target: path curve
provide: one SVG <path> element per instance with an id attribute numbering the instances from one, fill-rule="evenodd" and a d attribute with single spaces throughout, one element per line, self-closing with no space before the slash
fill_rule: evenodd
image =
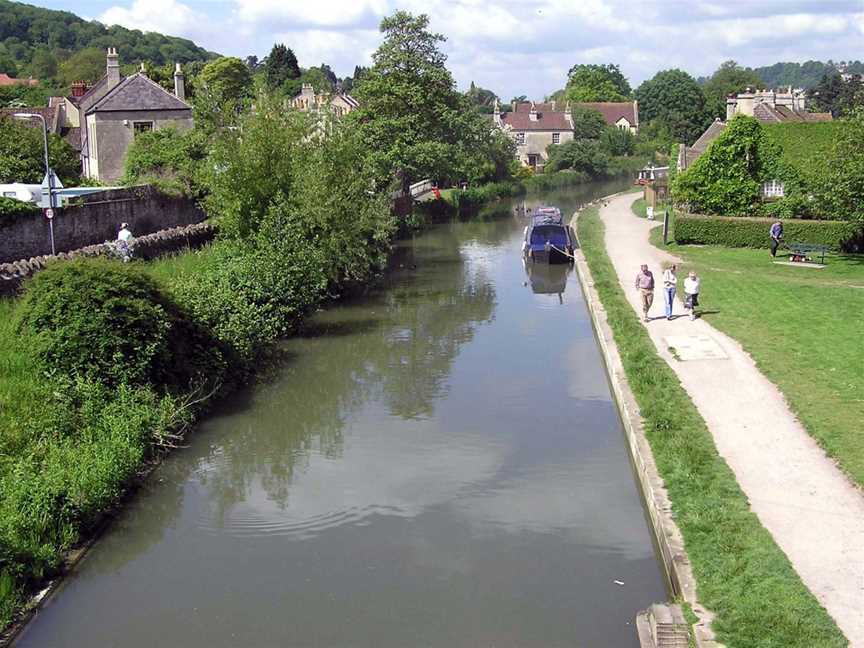
<path id="1" fill-rule="evenodd" d="M 648 263 L 658 284 L 650 322 L 645 325 L 658 351 L 675 372 L 707 424 L 719 452 L 732 469 L 754 512 L 792 563 L 798 574 L 843 631 L 853 648 L 864 648 L 864 496 L 815 442 L 793 414 L 779 390 L 761 372 L 739 343 L 700 319 L 691 322 L 687 317 L 665 320 L 661 289 L 662 265 L 681 260 L 649 244 L 649 231 L 659 223 L 635 217 L 630 204 L 640 196 L 628 193 L 612 198 L 599 211 L 605 226 L 605 246 L 627 297 L 641 319 L 641 305 L 633 283 L 641 263 Z M 669 353 L 666 336 L 709 335 L 729 358 L 679 361 Z M 684 314 L 683 304 L 676 299 L 674 314 Z M 703 291 L 710 295 L 710 286 L 703 286 Z M 679 271 L 679 282 L 687 275 Z"/>

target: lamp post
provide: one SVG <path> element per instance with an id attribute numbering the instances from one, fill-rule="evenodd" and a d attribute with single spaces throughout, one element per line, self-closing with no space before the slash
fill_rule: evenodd
<path id="1" fill-rule="evenodd" d="M 49 206 L 45 214 L 49 222 L 49 226 L 51 250 L 53 256 L 56 252 L 55 247 L 53 221 L 53 213 L 55 205 L 54 198 L 54 175 L 50 168 L 48 150 L 48 136 L 47 123 L 43 115 L 36 113 L 14 113 L 13 117 L 17 119 L 38 119 L 42 122 L 44 162 L 47 182 L 48 184 L 48 202 Z"/>

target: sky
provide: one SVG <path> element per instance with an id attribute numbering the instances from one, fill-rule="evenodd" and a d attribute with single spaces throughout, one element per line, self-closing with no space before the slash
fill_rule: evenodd
<path id="1" fill-rule="evenodd" d="M 752 68 L 781 61 L 864 59 L 864 0 L 359 0 L 29 0 L 32 4 L 71 11 L 89 20 L 189 38 L 211 51 L 242 57 L 253 54 L 263 59 L 276 41 L 292 47 L 302 67 L 328 63 L 338 76 L 352 75 L 355 64 L 368 65 L 381 37 L 378 28 L 381 18 L 399 9 L 430 15 L 431 29 L 446 36 L 447 65 L 462 90 L 473 82 L 498 94 L 505 101 L 520 94 L 538 100 L 563 86 L 570 67 L 577 63 L 617 63 L 634 87 L 660 70 L 677 67 L 697 76 L 708 75 L 729 58 Z"/>

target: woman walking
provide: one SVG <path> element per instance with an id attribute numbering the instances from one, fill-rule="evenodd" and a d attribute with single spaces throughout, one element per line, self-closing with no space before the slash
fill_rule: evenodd
<path id="1" fill-rule="evenodd" d="M 663 275 L 664 293 L 664 297 L 667 320 L 672 320 L 672 315 L 674 299 L 676 294 L 677 286 L 677 278 L 676 274 L 677 266 L 674 264 L 665 270 Z"/>
<path id="2" fill-rule="evenodd" d="M 687 278 L 684 281 L 685 305 L 685 309 L 690 311 L 690 319 L 691 321 L 696 319 L 695 309 L 698 305 L 698 297 L 700 286 L 700 280 L 694 271 L 690 271 Z"/>

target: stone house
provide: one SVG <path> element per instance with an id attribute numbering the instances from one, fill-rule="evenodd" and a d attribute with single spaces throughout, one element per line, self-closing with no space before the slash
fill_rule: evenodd
<path id="1" fill-rule="evenodd" d="M 340 117 L 351 112 L 360 105 L 349 93 L 316 93 L 312 84 L 304 83 L 301 88 L 301 92 L 293 97 L 289 102 L 289 107 L 306 112 L 319 112 L 327 107 L 335 116 Z"/>
<path id="2" fill-rule="evenodd" d="M 830 121 L 833 117 L 828 113 L 815 113 L 806 111 L 806 92 L 802 89 L 793 89 L 790 85 L 787 89 L 773 90 L 758 90 L 754 91 L 749 88 L 744 92 L 727 96 L 726 106 L 727 120 L 739 114 L 753 117 L 764 123 L 807 122 Z"/>
<path id="3" fill-rule="evenodd" d="M 563 111 L 557 110 L 555 102 L 537 104 L 533 102 L 513 103 L 512 111 L 502 113 L 496 100 L 493 115 L 493 124 L 512 137 L 516 145 L 516 156 L 524 165 L 541 172 L 548 159 L 547 148 L 553 144 L 562 144 L 573 140 L 573 123 L 569 102 Z"/>
<path id="4" fill-rule="evenodd" d="M 142 71 L 127 77 L 121 76 L 117 51 L 109 47 L 106 59 L 106 74 L 89 89 L 83 82 L 73 83 L 71 96 L 51 98 L 51 103 L 55 113 L 55 132 L 70 133 L 77 137 L 84 175 L 106 183 L 116 182 L 122 176 L 126 152 L 136 134 L 169 127 L 182 131 L 193 127 L 192 108 L 185 100 L 185 77 L 178 63 L 174 75 L 174 93 L 169 92 L 147 77 Z"/>

